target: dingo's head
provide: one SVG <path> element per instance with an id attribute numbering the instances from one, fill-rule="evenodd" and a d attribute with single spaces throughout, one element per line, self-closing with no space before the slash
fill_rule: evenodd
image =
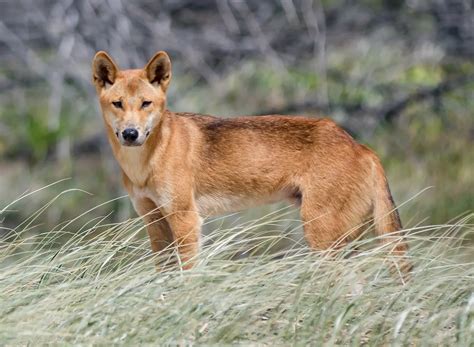
<path id="1" fill-rule="evenodd" d="M 104 119 L 106 123 L 114 133 L 121 145 L 128 146 L 141 146 L 159 122 L 166 106 L 166 91 L 171 78 L 171 63 L 167 54 L 163 51 L 156 53 L 143 69 L 129 70 L 120 70 L 115 63 L 107 53 L 100 51 L 94 57 L 92 66 L 93 74 L 93 81 L 96 87 Z"/>

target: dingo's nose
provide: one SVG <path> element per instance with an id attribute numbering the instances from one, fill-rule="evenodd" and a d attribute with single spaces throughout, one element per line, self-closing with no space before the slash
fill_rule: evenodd
<path id="1" fill-rule="evenodd" d="M 133 142 L 137 139 L 139 135 L 138 131 L 134 128 L 126 128 L 122 133 L 123 139 L 128 142 Z"/>

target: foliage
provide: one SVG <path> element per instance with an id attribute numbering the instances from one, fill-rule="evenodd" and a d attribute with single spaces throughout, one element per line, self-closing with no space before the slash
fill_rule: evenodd
<path id="1" fill-rule="evenodd" d="M 4 204 L 23 192 L 70 176 L 69 186 L 79 186 L 95 195 L 84 201 L 73 197 L 46 215 L 43 221 L 50 226 L 73 216 L 78 203 L 91 207 L 104 200 L 122 195 L 117 167 L 108 148 L 90 79 L 90 61 L 96 48 L 109 50 L 122 68 L 142 66 L 155 50 L 164 49 L 170 51 L 173 62 L 173 79 L 169 92 L 168 108 L 177 111 L 191 111 L 228 116 L 274 112 L 288 114 L 327 115 L 381 155 L 396 201 L 407 200 L 425 188 L 434 187 L 415 202 L 415 208 L 403 211 L 403 219 L 426 218 L 432 223 L 441 223 L 474 208 L 473 198 L 469 188 L 474 186 L 474 163 L 472 151 L 473 117 L 472 82 L 458 85 L 448 92 L 433 92 L 426 97 L 404 105 L 388 123 L 384 122 L 387 107 L 423 90 L 432 88 L 461 76 L 474 76 L 474 64 L 466 55 L 474 46 L 468 44 L 473 37 L 462 34 L 470 28 L 470 15 L 457 0 L 445 0 L 434 3 L 379 1 L 350 2 L 336 0 L 299 2 L 273 1 L 217 3 L 213 1 L 164 1 L 155 7 L 145 0 L 109 6 L 101 1 L 92 0 L 84 2 L 65 2 L 29 1 L 5 6 L 4 19 L 0 24 L 2 63 L 0 73 L 0 129 L 0 196 Z M 110 220 L 117 221 L 128 216 L 129 204 L 118 200 Z M 33 198 L 22 212 L 23 219 L 40 206 L 43 200 Z M 37 20 L 27 24 L 17 14 L 27 7 Z M 19 221 L 7 219 L 9 227 Z M 109 42 L 108 37 L 120 38 Z"/>

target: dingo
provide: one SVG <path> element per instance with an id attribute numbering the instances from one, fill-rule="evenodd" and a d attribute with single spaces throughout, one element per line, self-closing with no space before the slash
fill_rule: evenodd
<path id="1" fill-rule="evenodd" d="M 107 133 L 114 155 L 122 169 L 124 185 L 138 214 L 144 218 L 153 251 L 157 252 L 174 243 L 186 269 L 192 266 L 190 259 L 198 253 L 202 217 L 285 199 L 300 205 L 305 238 L 312 249 L 324 250 L 336 245 L 340 246 L 358 235 L 358 226 L 369 218 L 374 218 L 376 234 L 383 236 L 401 229 L 400 219 L 392 198 L 382 166 L 377 156 L 368 148 L 359 144 L 331 120 L 274 115 L 225 119 L 191 113 L 174 113 L 166 109 L 166 94 L 171 78 L 171 61 L 165 52 L 157 52 L 143 69 L 120 70 L 107 53 L 100 51 L 93 58 L 93 79 L 98 95 Z M 391 253 L 402 257 L 408 248 L 403 241 L 394 244 Z M 355 232 L 346 235 L 353 227 Z"/>

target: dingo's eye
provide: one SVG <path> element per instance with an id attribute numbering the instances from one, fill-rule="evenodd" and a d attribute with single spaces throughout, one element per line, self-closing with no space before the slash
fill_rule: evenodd
<path id="1" fill-rule="evenodd" d="M 150 101 L 143 101 L 142 104 L 142 106 L 140 107 L 144 108 L 149 107 L 147 106 L 151 105 L 152 102 Z"/>
<path id="2" fill-rule="evenodd" d="M 116 101 L 112 102 L 112 103 L 115 108 L 117 108 L 122 109 L 123 107 L 122 102 L 120 101 Z"/>

